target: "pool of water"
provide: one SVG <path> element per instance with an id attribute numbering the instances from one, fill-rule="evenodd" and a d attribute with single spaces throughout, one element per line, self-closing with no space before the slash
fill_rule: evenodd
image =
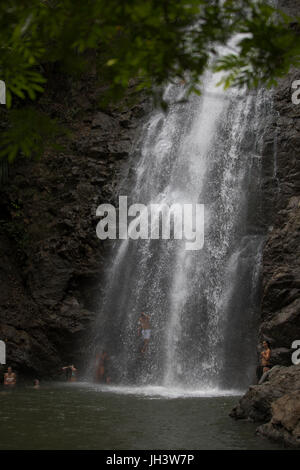
<path id="1" fill-rule="evenodd" d="M 226 449 L 278 449 L 278 446 L 260 438 L 255 435 L 256 424 L 236 421 L 227 416 L 239 397 L 232 392 L 204 391 L 186 391 L 156 387 L 133 388 L 127 387 L 100 387 L 84 383 L 78 384 L 57 384 L 46 385 L 38 390 L 23 387 L 13 391 L 0 390 L 0 449 L 80 449 L 131 450 L 154 449 L 177 450 Z"/>

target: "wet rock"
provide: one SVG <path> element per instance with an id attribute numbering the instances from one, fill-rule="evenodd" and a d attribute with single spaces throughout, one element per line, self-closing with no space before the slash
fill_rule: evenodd
<path id="1" fill-rule="evenodd" d="M 230 416 L 237 419 L 249 419 L 256 422 L 269 422 L 272 418 L 272 404 L 279 398 L 289 393 L 297 392 L 299 397 L 300 385 L 300 365 L 288 367 L 276 366 L 271 369 L 265 382 L 260 385 L 251 386 L 248 391 L 240 400 L 237 406 L 231 411 Z"/>
<path id="2" fill-rule="evenodd" d="M 272 349 L 271 353 L 270 364 L 273 366 L 277 365 L 288 366 L 292 365 L 291 359 L 293 351 L 293 349 L 283 348 L 274 348 L 276 349 Z"/>
<path id="3" fill-rule="evenodd" d="M 272 417 L 269 422 L 258 427 L 257 433 L 268 438 L 281 443 L 283 442 L 286 446 L 300 448 L 300 390 L 286 394 L 273 402 L 271 407 L 272 411 Z"/>

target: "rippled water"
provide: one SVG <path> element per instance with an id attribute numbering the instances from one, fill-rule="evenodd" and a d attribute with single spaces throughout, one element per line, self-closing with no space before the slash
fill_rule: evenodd
<path id="1" fill-rule="evenodd" d="M 228 414 L 237 401 L 239 396 L 230 396 L 230 392 L 210 392 L 209 397 L 206 391 L 171 389 L 160 387 L 97 387 L 90 384 L 47 385 L 38 390 L 27 388 L 10 391 L 0 391 L 1 404 L 0 413 L 0 449 L 103 449 L 110 450 L 173 449 L 193 450 L 208 449 L 277 449 L 277 446 L 256 436 L 255 431 L 256 425 L 245 422 L 237 422 L 231 419 Z"/>

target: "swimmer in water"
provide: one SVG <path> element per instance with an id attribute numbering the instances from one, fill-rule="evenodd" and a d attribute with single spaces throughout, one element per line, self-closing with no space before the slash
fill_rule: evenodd
<path id="1" fill-rule="evenodd" d="M 9 388 L 13 388 L 16 384 L 16 374 L 13 372 L 11 367 L 8 367 L 7 371 L 4 375 L 4 386 Z"/>

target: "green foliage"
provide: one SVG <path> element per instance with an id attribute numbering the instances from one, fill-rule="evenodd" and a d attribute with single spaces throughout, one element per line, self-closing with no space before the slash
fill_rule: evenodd
<path id="1" fill-rule="evenodd" d="M 231 86 L 255 88 L 263 84 L 269 87 L 276 85 L 277 79 L 287 74 L 291 66 L 298 67 L 300 64 L 300 31 L 289 29 L 288 26 L 292 20 L 287 15 L 280 13 L 275 14 L 274 8 L 268 5 L 257 3 L 250 6 L 251 17 L 241 24 L 240 31 L 243 35 L 237 46 L 240 54 L 228 54 L 218 59 L 214 67 L 215 71 L 225 71 L 224 77 L 221 79 L 220 84 L 224 84 L 225 88 Z M 295 19 L 295 24 L 299 23 L 299 19 Z"/>
<path id="2" fill-rule="evenodd" d="M 3 157 L 7 158 L 8 162 L 12 163 L 19 152 L 26 157 L 33 157 L 39 158 L 44 151 L 47 145 L 51 145 L 55 149 L 60 150 L 61 148 L 56 142 L 56 137 L 64 131 L 57 123 L 57 122 L 46 115 L 30 107 L 24 107 L 24 108 L 13 110 L 9 113 L 9 124 L 6 130 L 1 133 L 0 158 Z"/>
<path id="3" fill-rule="evenodd" d="M 110 84 L 108 99 L 121 97 L 131 80 L 135 78 L 136 90 L 145 89 L 155 94 L 166 81 L 184 80 L 188 85 L 188 93 L 197 92 L 199 81 L 204 72 L 211 64 L 211 56 L 215 70 L 225 72 L 221 81 L 225 86 L 254 87 L 264 84 L 271 86 L 276 83 L 276 79 L 287 73 L 291 65 L 299 66 L 300 54 L 299 18 L 292 19 L 260 0 L 209 0 L 84 0 L 7 0 L 0 3 L 0 78 L 7 83 L 7 108 L 18 107 L 9 113 L 10 127 L 0 135 L 1 139 L 0 156 L 13 160 L 20 151 L 27 156 L 34 155 L 39 156 L 58 131 L 57 124 L 28 106 L 28 100 L 35 100 L 43 93 L 45 82 L 45 64 L 52 63 L 58 64 L 67 74 L 78 74 L 89 69 L 92 60 L 100 78 Z M 236 34 L 241 34 L 238 44 L 238 52 L 218 47 L 223 46 Z M 295 22 L 293 28 L 288 27 L 291 21 Z"/>

